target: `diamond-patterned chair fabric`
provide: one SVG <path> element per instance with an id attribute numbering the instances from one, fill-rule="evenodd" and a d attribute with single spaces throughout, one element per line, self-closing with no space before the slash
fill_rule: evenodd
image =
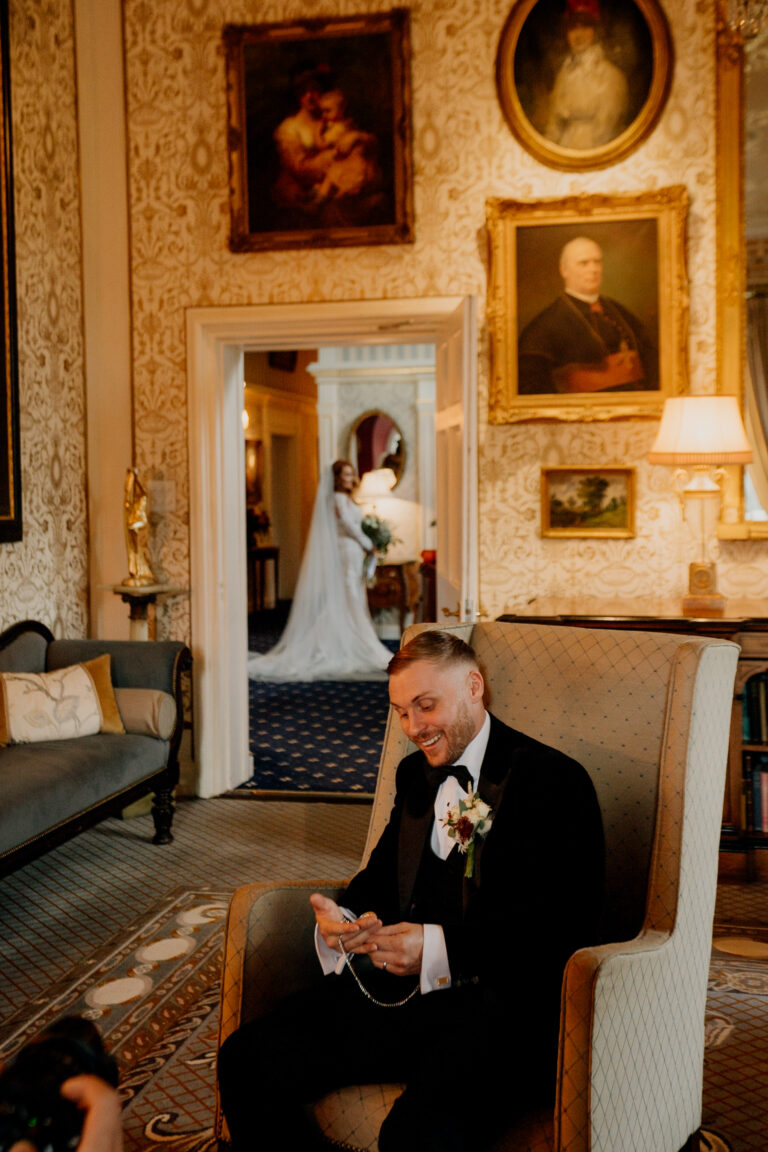
<path id="1" fill-rule="evenodd" d="M 509 1131 L 495 1152 L 677 1152 L 700 1124 L 706 986 L 716 883 L 717 854 L 737 646 L 723 640 L 494 621 L 449 628 L 473 643 L 486 675 L 492 710 L 507 723 L 572 755 L 590 772 L 601 804 L 606 840 L 606 903 L 601 945 L 579 951 L 568 963 L 563 984 L 556 1112 L 533 1117 Z M 321 978 L 315 958 L 306 896 L 313 890 L 337 891 L 345 879 L 303 885 L 266 883 L 246 886 L 234 894 L 227 922 L 219 1040 L 294 989 Z M 316 1105 L 317 1120 L 331 1141 L 362 1152 L 376 1152 L 378 1126 L 401 1087 L 369 1084 L 334 1092 Z M 364 860 L 381 833 L 392 805 L 395 767 L 410 746 L 390 712 Z M 217 1106 L 216 1135 L 225 1139 L 227 1130 Z M 533 965 L 536 961 L 535 941 L 527 941 Z M 406 640 L 429 624 L 408 629 Z"/>

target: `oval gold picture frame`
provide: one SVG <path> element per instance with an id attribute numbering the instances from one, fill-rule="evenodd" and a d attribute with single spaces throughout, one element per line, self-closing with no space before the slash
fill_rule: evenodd
<path id="1" fill-rule="evenodd" d="M 673 67 L 673 47 L 667 19 L 656 0 L 600 0 L 600 12 L 607 30 L 614 30 L 616 42 L 624 40 L 625 58 L 632 64 L 627 76 L 630 93 L 630 120 L 614 137 L 594 147 L 574 147 L 563 145 L 548 136 L 545 120 L 546 102 L 556 79 L 557 42 L 561 43 L 560 62 L 564 59 L 564 37 L 561 31 L 567 0 L 520 0 L 513 7 L 502 30 L 496 60 L 496 85 L 502 110 L 512 132 L 529 153 L 548 166 L 564 170 L 589 170 L 608 166 L 626 157 L 651 133 L 659 118 L 669 93 Z"/>

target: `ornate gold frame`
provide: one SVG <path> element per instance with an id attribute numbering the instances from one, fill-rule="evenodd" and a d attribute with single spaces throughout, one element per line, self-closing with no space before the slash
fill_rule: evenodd
<path id="1" fill-rule="evenodd" d="M 527 19 L 540 0 L 519 0 L 512 8 L 501 34 L 496 61 L 496 85 L 501 108 L 512 132 L 527 150 L 545 165 L 566 170 L 584 170 L 605 167 L 629 155 L 654 128 L 664 107 L 670 89 L 674 58 L 671 36 L 666 18 L 657 0 L 623 0 L 639 10 L 646 23 L 653 45 L 653 66 L 648 94 L 639 113 L 626 129 L 608 143 L 589 150 L 580 150 L 564 147 L 548 139 L 535 128 L 524 111 L 514 80 L 514 61 L 520 35 Z"/>
<path id="2" fill-rule="evenodd" d="M 487 314 L 490 337 L 491 363 L 489 422 L 499 424 L 536 420 L 606 420 L 631 417 L 660 417 L 665 397 L 687 392 L 688 293 L 685 233 L 688 197 L 684 186 L 675 186 L 627 196 L 589 195 L 531 202 L 494 199 L 487 201 L 486 214 L 490 245 L 490 263 Z M 518 395 L 518 314 L 517 255 L 518 228 L 532 225 L 553 226 L 572 225 L 572 236 L 590 235 L 590 225 L 653 220 L 657 225 L 658 276 L 659 388 L 652 391 Z"/>
<path id="3" fill-rule="evenodd" d="M 746 358 L 746 264 L 744 186 L 744 47 L 742 39 L 730 30 L 727 21 L 727 2 L 716 0 L 716 184 L 717 206 L 716 228 L 717 240 L 716 385 L 718 393 L 738 395 L 743 410 Z M 729 466 L 722 484 L 723 500 L 718 534 L 720 538 L 741 539 L 766 536 L 765 526 L 744 522 L 743 467 Z"/>
<path id="4" fill-rule="evenodd" d="M 605 538 L 631 538 L 635 536 L 635 469 L 630 467 L 592 467 L 564 465 L 564 466 L 541 467 L 541 537 L 573 538 L 578 537 Z M 613 528 L 556 527 L 551 524 L 551 512 L 552 478 L 558 476 L 577 475 L 601 477 L 621 476 L 625 479 L 626 493 L 626 526 Z"/>

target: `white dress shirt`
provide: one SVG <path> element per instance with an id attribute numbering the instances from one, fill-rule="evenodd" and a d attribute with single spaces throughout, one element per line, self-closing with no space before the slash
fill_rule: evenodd
<path id="1" fill-rule="evenodd" d="M 444 935 L 441 925 L 425 924 L 420 979 L 421 994 L 450 987 L 451 977 Z M 434 818 L 431 832 L 430 845 L 434 853 L 442 859 L 446 859 L 452 850 L 459 850 L 456 841 L 450 838 L 441 822 L 450 807 L 467 794 L 455 777 L 448 776 L 440 786 L 434 802 Z M 459 758 L 453 763 L 464 765 L 472 776 L 473 790 L 476 791 L 490 733 L 490 715 L 486 712 L 483 725 Z M 343 955 L 327 945 L 316 927 L 315 936 L 317 954 L 325 974 L 342 971 L 345 963 Z M 354 914 L 347 909 L 343 909 L 344 914 L 354 919 Z"/>

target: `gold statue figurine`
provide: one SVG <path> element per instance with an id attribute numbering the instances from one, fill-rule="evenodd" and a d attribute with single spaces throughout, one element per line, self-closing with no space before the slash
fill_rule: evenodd
<path id="1" fill-rule="evenodd" d="M 138 478 L 135 468 L 129 467 L 126 473 L 124 501 L 124 517 L 129 575 L 122 583 L 126 586 L 146 586 L 156 583 L 147 552 L 147 539 L 148 517 L 147 508 L 148 498 L 145 490 Z"/>

